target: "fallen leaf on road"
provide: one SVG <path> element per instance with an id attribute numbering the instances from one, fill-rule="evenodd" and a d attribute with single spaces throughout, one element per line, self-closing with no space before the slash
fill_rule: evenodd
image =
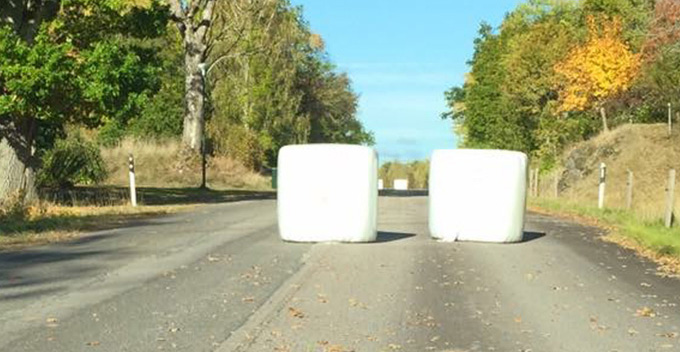
<path id="1" fill-rule="evenodd" d="M 389 344 L 388 347 L 389 349 L 394 350 L 399 350 L 403 347 L 401 345 L 395 344 Z"/>
<path id="2" fill-rule="evenodd" d="M 358 300 L 354 298 L 350 298 L 348 301 L 350 305 L 350 306 L 355 307 L 366 309 L 367 309 L 367 306 L 363 303 L 359 302 Z"/>
<path id="3" fill-rule="evenodd" d="M 289 307 L 289 313 L 291 316 L 292 317 L 301 319 L 304 318 L 305 314 L 301 311 L 293 307 Z"/>
<path id="4" fill-rule="evenodd" d="M 354 352 L 354 350 L 349 350 L 344 347 L 340 345 L 333 345 L 325 347 L 324 348 L 323 352 Z"/>
<path id="5" fill-rule="evenodd" d="M 254 297 L 244 297 L 243 299 L 242 297 L 242 302 L 253 302 L 255 301 Z"/>
<path id="6" fill-rule="evenodd" d="M 58 326 L 58 320 L 55 318 L 48 318 L 47 320 L 46 318 L 47 327 L 54 328 Z"/>
<path id="7" fill-rule="evenodd" d="M 99 346 L 100 344 L 100 342 L 98 341 L 94 341 L 90 342 L 87 342 L 86 345 L 89 346 Z"/>
<path id="8" fill-rule="evenodd" d="M 520 323 L 522 322 L 522 318 L 519 316 L 518 316 L 514 318 L 514 322 L 516 323 Z"/>
<path id="9" fill-rule="evenodd" d="M 640 317 L 654 317 L 657 315 L 656 314 L 651 308 L 647 307 L 644 307 L 637 310 L 635 316 Z"/>
<path id="10" fill-rule="evenodd" d="M 656 336 L 660 337 L 671 338 L 677 338 L 679 336 L 678 332 L 668 332 L 670 333 L 657 334 Z"/>

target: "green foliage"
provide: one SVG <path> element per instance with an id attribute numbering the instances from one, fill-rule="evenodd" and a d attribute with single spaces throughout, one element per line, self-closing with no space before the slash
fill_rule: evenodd
<path id="1" fill-rule="evenodd" d="M 655 122 L 665 118 L 666 104 L 671 101 L 674 106 L 680 106 L 680 65 L 680 55 L 670 29 L 680 24 L 679 7 L 667 5 L 674 0 L 662 0 L 654 12 L 654 2 L 646 0 L 585 0 L 580 2 L 553 0 L 529 0 L 508 14 L 498 29 L 482 24 L 475 45 L 475 50 L 464 85 L 452 88 L 445 93 L 449 108 L 441 117 L 452 119 L 465 147 L 513 149 L 523 151 L 538 159 L 547 167 L 554 164 L 557 156 L 570 144 L 590 137 L 600 131 L 599 115 L 595 109 L 578 112 L 560 112 L 558 104 L 564 80 L 554 69 L 575 49 L 588 41 L 588 18 L 597 18 L 600 24 L 621 22 L 623 43 L 636 54 L 643 48 L 654 48 L 654 55 L 649 55 L 629 90 L 608 96 L 600 105 L 607 107 L 609 118 L 614 125 L 632 122 Z M 614 30 L 600 27 L 600 31 Z M 654 32 L 650 35 L 650 25 Z"/>
<path id="2" fill-rule="evenodd" d="M 113 146 L 117 144 L 122 140 L 125 135 L 125 128 L 119 121 L 115 120 L 109 120 L 102 124 L 97 131 L 97 140 L 101 145 L 109 147 Z"/>
<path id="3" fill-rule="evenodd" d="M 209 125 L 209 131 L 213 139 L 213 151 L 221 155 L 228 155 L 242 163 L 246 167 L 253 170 L 259 169 L 262 165 L 264 158 L 264 150 L 263 145 L 266 145 L 256 133 L 243 127 L 242 125 L 235 124 L 229 125 L 213 123 Z"/>
<path id="4" fill-rule="evenodd" d="M 38 175 L 38 181 L 41 186 L 66 188 L 77 184 L 95 184 L 105 179 L 107 175 L 106 169 L 97 144 L 86 140 L 80 134 L 75 134 L 64 139 L 58 140 L 55 144 L 54 148 L 48 151 L 43 157 L 43 166 Z"/>
<path id="5" fill-rule="evenodd" d="M 140 114 L 130 120 L 128 128 L 129 133 L 137 137 L 162 139 L 176 137 L 181 135 L 184 110 L 183 104 L 184 94 L 184 74 L 180 43 L 174 40 L 176 29 L 168 27 L 168 33 L 160 39 L 158 44 L 161 48 L 157 53 L 160 63 L 159 67 L 160 71 L 158 78 L 160 85 L 160 89 L 148 99 Z"/>
<path id="6" fill-rule="evenodd" d="M 72 46 L 68 44 L 54 44 L 44 30 L 39 33 L 32 45 L 28 44 L 16 35 L 12 29 L 6 26 L 0 26 L 0 85 L 0 119 L 4 122 L 11 120 L 16 123 L 29 117 L 44 121 L 62 123 L 70 118 L 76 109 L 75 105 L 80 95 L 76 77 L 74 73 L 78 64 L 71 54 Z"/>
<path id="7" fill-rule="evenodd" d="M 250 13 L 237 13 L 239 17 L 222 19 L 215 23 L 215 30 L 219 32 L 221 28 L 232 28 L 241 22 L 247 23 L 244 33 L 233 33 L 240 39 L 236 42 L 217 42 L 208 61 L 216 63 L 209 77 L 212 107 L 210 126 L 210 137 L 219 153 L 233 152 L 240 156 L 244 153 L 234 151 L 228 140 L 237 140 L 242 137 L 242 130 L 248 131 L 252 139 L 257 135 L 257 143 L 252 142 L 254 150 L 247 154 L 262 157 L 257 163 L 249 162 L 254 165 L 275 166 L 279 148 L 289 144 L 312 143 L 331 143 L 374 144 L 373 135 L 365 129 L 357 117 L 358 96 L 353 92 L 349 78 L 344 74 L 335 72 L 323 49 L 323 43 L 319 36 L 311 33 L 298 8 L 293 8 L 287 0 L 268 2 L 261 10 Z M 234 4 L 225 2 L 222 6 L 228 7 Z"/>
<path id="8" fill-rule="evenodd" d="M 0 26 L 0 122 L 26 125 L 27 121 L 37 121 L 37 135 L 31 137 L 45 168 L 40 173 L 40 184 L 54 186 L 96 182 L 101 179 L 101 166 L 92 144 L 77 136 L 66 138 L 65 126 L 71 124 L 94 129 L 97 143 L 107 146 L 115 145 L 128 135 L 146 139 L 165 139 L 180 136 L 183 126 L 185 85 L 184 52 L 178 29 L 172 24 L 166 2 L 161 0 L 61 0 L 58 14 L 44 23 L 36 37 L 29 43 L 18 36 L 10 26 Z M 275 165 L 279 148 L 288 144 L 315 142 L 374 144 L 373 137 L 357 118 L 358 98 L 347 75 L 335 71 L 324 50 L 322 40 L 311 32 L 299 8 L 292 6 L 287 0 L 257 1 L 238 0 L 233 2 L 218 2 L 220 16 L 215 16 L 208 61 L 215 64 L 208 77 L 207 92 L 211 99 L 206 115 L 212 153 L 232 156 L 251 169 Z M 227 40 L 216 40 L 221 32 Z"/>
<path id="9" fill-rule="evenodd" d="M 638 82 L 637 91 L 648 104 L 657 108 L 656 112 L 650 112 L 650 115 L 656 115 L 661 122 L 667 117 L 666 108 L 667 103 L 672 103 L 676 111 L 680 104 L 680 43 L 673 43 L 673 44 L 661 47 L 655 58 L 644 67 L 644 74 L 639 78 Z"/>
<path id="10" fill-rule="evenodd" d="M 155 52 L 163 43 L 155 42 L 152 36 L 165 32 L 167 20 L 162 20 L 162 16 L 168 17 L 166 8 L 155 2 L 147 9 L 123 6 L 124 2 L 81 0 L 69 0 L 63 2 L 58 16 L 51 22 L 44 24 L 33 42 L 29 44 L 17 36 L 11 28 L 4 26 L 0 29 L 0 115 L 3 122 L 12 121 L 18 123 L 26 119 L 36 119 L 38 134 L 35 138 L 39 154 L 50 147 L 56 137 L 62 135 L 64 123 L 81 123 L 91 128 L 105 124 L 104 133 L 108 142 L 121 137 L 128 124 L 142 113 L 150 103 L 150 99 L 160 88 L 161 82 L 158 78 L 163 62 Z M 136 27 L 131 25 L 136 21 L 142 21 Z"/>

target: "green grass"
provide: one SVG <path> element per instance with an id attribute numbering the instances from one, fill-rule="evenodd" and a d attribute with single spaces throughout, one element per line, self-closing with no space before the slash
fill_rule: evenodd
<path id="1" fill-rule="evenodd" d="M 129 206 L 64 206 L 48 205 L 50 206 L 33 207 L 27 208 L 25 214 L 0 217 L 0 250 L 64 241 L 76 238 L 84 232 L 111 229 L 121 227 L 135 226 L 150 218 L 174 213 L 192 208 L 188 205 L 166 206 L 147 206 L 134 208 Z"/>
<path id="2" fill-rule="evenodd" d="M 86 232 L 142 225 L 150 218 L 192 209 L 194 205 L 230 202 L 259 199 L 273 199 L 277 193 L 273 191 L 229 190 L 205 190 L 194 188 L 139 188 L 137 196 L 141 206 L 134 208 L 128 205 L 127 189 L 112 187 L 77 187 L 64 192 L 45 192 L 44 196 L 51 201 L 43 201 L 28 207 L 20 206 L 0 209 L 0 250 L 71 240 Z"/>
<path id="3" fill-rule="evenodd" d="M 643 220 L 631 212 L 625 210 L 611 209 L 601 210 L 597 208 L 569 202 L 564 200 L 546 199 L 533 199 L 528 202 L 530 206 L 553 214 L 574 216 L 596 220 L 599 224 L 616 229 L 616 234 L 632 240 L 644 249 L 651 250 L 657 255 L 666 256 L 680 257 L 680 227 L 666 228 L 661 221 L 653 221 Z"/>

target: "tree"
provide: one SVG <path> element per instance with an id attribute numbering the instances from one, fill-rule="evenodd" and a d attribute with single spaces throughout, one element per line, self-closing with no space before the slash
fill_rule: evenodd
<path id="1" fill-rule="evenodd" d="M 216 152 L 237 156 L 248 165 L 275 167 L 279 148 L 288 144 L 311 143 L 371 143 L 372 135 L 364 129 L 357 117 L 358 96 L 352 91 L 350 79 L 346 74 L 335 72 L 335 68 L 326 55 L 322 38 L 311 32 L 302 15 L 301 9 L 291 6 L 287 0 L 266 1 L 252 11 L 217 11 L 230 17 L 219 17 L 214 24 L 216 32 L 228 23 L 238 23 L 242 31 L 232 31 L 237 38 L 213 43 L 208 60 L 212 69 L 210 76 L 212 112 L 208 126 L 209 135 Z"/>
<path id="2" fill-rule="evenodd" d="M 0 64 L 0 203 L 19 191 L 28 199 L 35 197 L 35 172 L 36 164 L 34 144 L 37 129 L 38 119 L 47 119 L 54 116 L 61 118 L 64 114 L 55 103 L 66 96 L 59 97 L 55 88 L 66 88 L 70 86 L 69 71 L 65 70 L 70 64 L 67 46 L 51 47 L 42 37 L 33 48 L 29 43 L 33 43 L 43 22 L 54 17 L 58 11 L 59 0 L 31 1 L 5 1 L 0 4 L 0 54 L 3 59 Z M 68 89 L 62 91 L 67 94 Z"/>
<path id="3" fill-rule="evenodd" d="M 650 113 L 646 120 L 651 121 L 658 119 L 666 120 L 667 114 L 666 104 L 670 102 L 676 107 L 680 104 L 680 45 L 678 41 L 680 37 L 680 0 L 661 0 L 656 2 L 654 13 L 642 50 L 643 63 L 640 76 L 633 89 L 631 100 L 636 99 L 639 105 L 643 105 Z"/>
<path id="4" fill-rule="evenodd" d="M 655 5 L 653 18 L 642 50 L 644 54 L 645 60 L 649 61 L 653 59 L 663 47 L 677 42 L 680 38 L 680 29 L 678 25 L 680 22 L 680 0 L 658 0 Z"/>
<path id="5" fill-rule="evenodd" d="M 30 198 L 35 194 L 35 172 L 40 154 L 50 147 L 68 123 L 80 123 L 97 128 L 104 120 L 125 121 L 140 112 L 148 97 L 158 88 L 155 78 L 158 70 L 149 63 L 155 62 L 152 50 L 132 42 L 149 38 L 159 33 L 157 26 L 164 27 L 163 17 L 158 17 L 159 13 L 167 14 L 167 8 L 160 7 L 154 0 L 148 9 L 141 9 L 119 0 L 102 1 L 80 0 L 48 1 L 2 2 L 3 17 L 0 26 L 0 151 L 0 199 L 6 199 L 9 195 L 19 192 Z"/>
<path id="6" fill-rule="evenodd" d="M 183 141 L 186 146 L 193 150 L 197 151 L 201 148 L 203 139 L 205 114 L 205 89 L 204 74 L 207 55 L 209 47 L 208 36 L 212 23 L 216 0 L 191 0 L 187 1 L 175 0 L 168 0 L 173 21 L 176 23 L 182 38 L 184 53 L 185 83 L 185 114 L 183 124 Z"/>
<path id="7" fill-rule="evenodd" d="M 543 159 L 554 158 L 561 147 L 568 143 L 573 135 L 569 133 L 571 124 L 567 124 L 558 117 L 553 115 L 553 107 L 558 95 L 554 83 L 559 79 L 553 67 L 565 57 L 573 43 L 577 42 L 579 35 L 579 13 L 576 3 L 568 2 L 558 2 L 545 6 L 545 2 L 534 1 L 522 5 L 507 17 L 502 27 L 507 43 L 501 64 L 506 74 L 501 88 L 513 111 L 524 124 L 531 138 L 530 153 Z"/>
<path id="8" fill-rule="evenodd" d="M 443 116 L 454 118 L 462 123 L 465 133 L 463 145 L 467 147 L 484 148 L 497 148 L 517 150 L 529 152 L 532 148 L 530 120 L 524 119 L 522 115 L 516 113 L 514 106 L 503 89 L 507 76 L 507 72 L 501 64 L 507 51 L 507 38 L 504 33 L 495 34 L 490 26 L 486 24 L 482 24 L 479 31 L 479 35 L 475 42 L 475 52 L 470 62 L 471 70 L 463 87 L 451 89 L 447 94 L 451 111 Z"/>
<path id="9" fill-rule="evenodd" d="M 589 37 L 586 43 L 573 49 L 564 60 L 555 66 L 555 71 L 564 78 L 564 83 L 558 85 L 560 97 L 558 112 L 581 111 L 595 107 L 600 112 L 604 131 L 608 131 L 608 127 L 605 106 L 609 99 L 628 90 L 637 74 L 640 68 L 641 56 L 632 52 L 627 44 L 621 39 L 621 21 L 618 17 L 611 20 L 603 20 L 598 27 L 595 17 L 591 16 L 587 20 L 589 32 Z"/>

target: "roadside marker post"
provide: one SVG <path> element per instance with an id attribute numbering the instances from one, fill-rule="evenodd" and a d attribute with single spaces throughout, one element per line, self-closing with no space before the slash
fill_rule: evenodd
<path id="1" fill-rule="evenodd" d="M 607 168 L 605 163 L 601 163 L 600 166 L 599 190 L 598 201 L 598 208 L 603 210 L 604 206 L 605 197 L 606 183 L 606 178 Z"/>
<path id="2" fill-rule="evenodd" d="M 128 158 L 129 164 L 129 168 L 130 190 L 131 204 L 133 207 L 137 207 L 136 187 L 135 182 L 135 175 L 134 158 L 132 153 L 131 153 Z"/>

